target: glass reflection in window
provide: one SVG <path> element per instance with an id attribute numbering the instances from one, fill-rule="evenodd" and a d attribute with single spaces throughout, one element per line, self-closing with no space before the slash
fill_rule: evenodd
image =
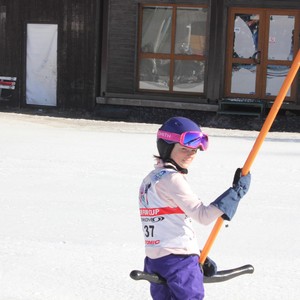
<path id="1" fill-rule="evenodd" d="M 248 58 L 253 57 L 254 53 L 258 51 L 258 46 L 259 24 L 259 15 L 253 14 L 235 14 L 234 35 L 234 42 L 233 57 Z"/>
<path id="2" fill-rule="evenodd" d="M 175 54 L 196 55 L 204 55 L 205 51 L 206 41 L 206 31 L 207 13 L 207 9 L 203 8 L 178 8 L 176 16 L 176 26 L 175 49 Z"/>
<path id="3" fill-rule="evenodd" d="M 205 64 L 203 61 L 185 60 L 175 60 L 175 66 L 173 80 L 173 91 L 190 92 L 198 92 L 203 93 L 204 89 L 204 78 Z"/>
<path id="4" fill-rule="evenodd" d="M 252 64 L 233 64 L 232 72 L 231 93 L 251 94 L 255 94 L 256 80 L 256 65 Z"/>
<path id="5" fill-rule="evenodd" d="M 142 59 L 140 63 L 140 78 L 139 87 L 140 89 L 161 90 L 169 90 L 169 86 L 170 60 L 166 59 L 158 59 L 153 58 L 149 59 Z"/>
<path id="6" fill-rule="evenodd" d="M 269 65 L 267 67 L 267 80 L 266 91 L 266 95 L 271 96 L 277 96 L 283 83 L 290 69 L 291 68 L 287 66 Z M 290 88 L 289 90 L 286 96 L 290 96 Z"/>
<path id="7" fill-rule="evenodd" d="M 294 16 L 272 15 L 270 19 L 269 42 L 268 59 L 273 60 L 289 60 L 289 61 L 293 60 L 293 38 L 294 40 L 293 33 L 294 35 L 295 18 Z"/>
<path id="8" fill-rule="evenodd" d="M 168 7 L 144 7 L 143 10 L 142 35 L 142 42 L 141 44 L 142 52 L 157 53 L 170 53 L 171 49 L 172 10 L 172 8 Z"/>

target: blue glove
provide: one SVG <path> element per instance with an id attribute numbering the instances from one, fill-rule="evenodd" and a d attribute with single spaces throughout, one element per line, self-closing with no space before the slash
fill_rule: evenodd
<path id="1" fill-rule="evenodd" d="M 238 168 L 235 173 L 232 185 L 233 189 L 236 190 L 241 199 L 248 191 L 250 186 L 251 179 L 251 175 L 249 172 L 246 176 L 242 176 L 242 169 L 240 168 Z"/>
<path id="2" fill-rule="evenodd" d="M 233 182 L 233 186 L 227 190 L 221 195 L 213 202 L 211 204 L 215 206 L 225 213 L 222 215 L 222 219 L 230 221 L 233 217 L 236 212 L 240 199 L 246 194 L 249 189 L 251 180 L 251 174 L 249 173 L 243 177 L 241 174 L 241 169 L 237 169 L 235 173 Z"/>

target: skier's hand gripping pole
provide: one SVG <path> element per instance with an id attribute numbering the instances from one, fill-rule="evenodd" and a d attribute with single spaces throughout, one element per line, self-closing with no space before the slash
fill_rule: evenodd
<path id="1" fill-rule="evenodd" d="M 269 131 L 273 123 L 290 87 L 297 73 L 300 66 L 300 49 L 295 58 L 279 92 L 275 100 L 265 121 L 262 128 L 244 165 L 242 169 L 242 175 L 246 175 L 249 173 L 251 166 L 255 159 L 265 138 Z M 224 221 L 222 217 L 219 217 L 216 222 L 211 232 L 201 253 L 200 257 L 199 262 L 203 265 L 214 242 L 222 226 Z"/>

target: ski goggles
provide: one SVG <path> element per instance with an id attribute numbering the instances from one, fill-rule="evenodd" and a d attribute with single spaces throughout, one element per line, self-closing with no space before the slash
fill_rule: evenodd
<path id="1" fill-rule="evenodd" d="M 190 131 L 179 134 L 169 132 L 161 130 L 159 130 L 157 134 L 157 139 L 161 139 L 175 143 L 179 143 L 181 145 L 192 149 L 196 149 L 198 148 L 203 151 L 205 151 L 208 147 L 208 136 L 202 132 L 196 131 Z"/>

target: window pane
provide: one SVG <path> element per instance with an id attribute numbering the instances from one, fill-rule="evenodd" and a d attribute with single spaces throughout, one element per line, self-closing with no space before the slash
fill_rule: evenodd
<path id="1" fill-rule="evenodd" d="M 244 64 L 233 64 L 232 73 L 231 93 L 251 94 L 255 94 L 256 69 L 256 65 Z"/>
<path id="2" fill-rule="evenodd" d="M 198 55 L 205 55 L 206 37 L 207 9 L 203 8 L 177 8 L 176 23 L 175 54 Z"/>
<path id="3" fill-rule="evenodd" d="M 266 95 L 271 96 L 277 96 L 282 85 L 284 80 L 286 77 L 289 71 L 290 67 L 287 66 L 269 65 L 267 67 L 267 80 Z M 286 96 L 290 96 L 290 88 L 289 90 Z"/>
<path id="4" fill-rule="evenodd" d="M 171 40 L 172 18 L 172 8 L 168 7 L 144 7 L 143 10 L 142 36 L 142 45 L 141 43 L 142 52 L 157 53 L 170 53 L 171 45 Z"/>
<path id="5" fill-rule="evenodd" d="M 268 59 L 273 60 L 293 60 L 293 37 L 295 22 L 295 17 L 293 16 L 272 15 L 270 18 L 269 44 L 268 55 Z"/>
<path id="6" fill-rule="evenodd" d="M 204 78 L 205 64 L 203 61 L 185 60 L 176 60 L 175 65 L 173 81 L 173 91 L 190 92 L 194 92 L 203 93 L 204 89 Z"/>
<path id="7" fill-rule="evenodd" d="M 245 14 L 235 14 L 234 33 L 234 42 L 233 57 L 247 58 L 251 58 L 258 49 L 259 22 L 259 15 Z"/>
<path id="8" fill-rule="evenodd" d="M 139 87 L 140 89 L 161 90 L 169 90 L 169 82 L 170 64 L 170 60 L 166 59 L 158 59 L 152 58 L 154 59 L 142 59 L 140 65 L 140 78 Z"/>

